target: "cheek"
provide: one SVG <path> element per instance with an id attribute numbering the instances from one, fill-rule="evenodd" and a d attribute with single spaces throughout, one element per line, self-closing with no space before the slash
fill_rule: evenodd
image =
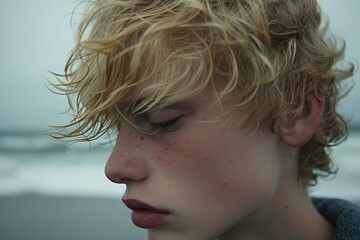
<path id="1" fill-rule="evenodd" d="M 206 185 L 211 185 L 216 177 L 217 172 L 219 172 L 217 164 L 213 157 L 215 153 L 212 140 L 203 140 L 206 139 L 210 139 L 206 136 L 202 135 L 198 132 L 185 129 L 185 130 L 173 136 L 176 137 L 164 139 L 164 144 L 159 144 L 154 158 L 157 175 L 160 176 L 158 180 L 167 183 L 167 185 L 171 185 L 171 189 L 173 189 L 174 193 L 179 192 L 179 194 L 194 194 L 194 192 L 204 191 Z"/>
<path id="2" fill-rule="evenodd" d="M 187 158 L 192 161 L 183 169 L 188 176 L 189 183 L 191 187 L 197 183 L 202 192 L 203 196 L 223 204 L 225 203 L 245 206 L 249 204 L 261 201 L 267 201 L 274 194 L 280 175 L 280 167 L 276 142 L 272 137 L 266 138 L 260 138 L 256 136 L 248 137 L 241 139 L 224 136 L 223 138 L 219 137 L 215 140 L 207 141 L 206 146 L 192 144 L 189 148 L 195 158 Z"/>
<path id="3" fill-rule="evenodd" d="M 232 167 L 229 167 L 225 170 L 229 171 L 227 174 L 232 177 L 233 181 L 238 188 L 233 189 L 239 189 L 238 193 L 242 199 L 245 192 L 248 196 L 259 197 L 271 197 L 277 185 L 280 175 L 280 164 L 278 154 L 276 140 L 270 136 L 256 136 L 256 135 L 244 140 L 240 141 L 241 145 L 237 147 L 233 146 L 233 150 L 229 150 L 234 158 L 235 162 Z"/>
<path id="4" fill-rule="evenodd" d="M 174 194 L 189 195 L 192 199 L 196 196 L 210 200 L 219 201 L 244 201 L 259 198 L 266 195 L 270 196 L 274 189 L 278 180 L 279 174 L 279 167 L 276 149 L 276 141 L 270 138 L 265 138 L 261 136 L 256 136 L 240 138 L 225 134 L 217 134 L 210 131 L 205 131 L 199 128 L 191 130 L 185 131 L 181 134 L 176 135 L 176 139 L 171 140 L 167 139 L 165 144 L 159 148 L 155 157 L 156 164 L 164 182 L 174 190 Z"/>

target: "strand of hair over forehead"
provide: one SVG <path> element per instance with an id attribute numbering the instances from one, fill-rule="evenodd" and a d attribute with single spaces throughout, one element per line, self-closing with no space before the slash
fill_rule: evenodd
<path id="1" fill-rule="evenodd" d="M 184 28 L 194 28 L 205 27 L 198 24 L 196 25 L 187 23 L 192 14 L 196 17 L 195 10 L 205 12 L 207 17 L 215 19 L 217 17 L 211 14 L 211 10 L 208 2 L 204 5 L 197 1 L 172 1 L 169 5 L 165 6 L 162 1 L 149 1 L 150 3 L 148 7 L 144 7 L 144 12 L 137 11 L 136 18 L 145 19 L 145 20 L 137 24 L 134 23 L 132 27 L 127 29 L 126 30 L 106 39 L 101 39 L 102 47 L 106 48 L 110 47 L 104 43 L 119 44 L 116 40 L 137 31 L 147 23 L 151 25 L 145 32 L 139 42 L 137 43 L 134 55 L 131 61 L 130 76 L 136 76 L 136 72 L 141 66 L 141 53 L 142 55 L 141 46 L 143 45 L 147 45 L 146 38 L 147 32 L 149 36 L 148 42 L 155 41 L 150 35 L 155 32 L 160 32 L 169 28 L 172 23 L 161 25 L 149 22 L 147 19 L 168 13 L 172 11 L 172 9 L 181 6 L 181 3 L 187 3 L 190 10 L 190 7 L 195 9 L 183 15 L 182 19 L 183 23 L 182 24 L 181 19 L 177 19 L 177 25 L 180 25 Z M 224 44 L 236 44 L 234 43 L 245 42 L 238 33 L 240 32 L 244 32 L 244 29 L 233 29 L 231 25 L 227 26 L 228 29 L 224 29 L 226 25 L 217 23 L 216 21 L 220 22 L 218 18 L 217 20 L 206 24 L 207 28 L 211 27 L 222 32 L 224 37 Z M 118 2 L 108 1 L 106 3 L 102 3 L 102 6 L 96 10 L 92 10 L 93 14 L 89 18 L 95 17 L 95 15 L 102 11 L 106 12 L 106 7 L 115 7 L 110 4 L 120 5 L 124 10 L 127 7 L 134 11 L 136 5 L 134 1 L 122 1 Z M 232 72 L 230 84 L 228 84 L 223 93 L 225 94 L 232 91 L 237 85 L 238 77 L 237 66 L 231 68 Z M 232 51 L 228 51 L 228 57 L 234 65 L 237 62 L 236 57 Z M 132 46 L 124 49 L 123 51 L 119 53 L 117 58 L 124 56 L 127 52 L 132 50 L 136 46 Z M 135 82 L 134 85 L 125 85 L 114 92 L 113 96 L 121 96 L 118 94 L 122 89 L 136 86 Z M 205 72 L 205 67 L 213 68 L 211 60 L 207 65 L 198 68 L 198 73 L 202 70 Z M 194 74 L 193 77 L 193 81 L 191 81 L 187 90 L 198 80 L 197 76 L 202 74 Z M 87 21 L 85 25 L 81 28 L 80 36 L 84 34 L 86 28 L 90 21 Z M 208 53 L 207 55 L 211 57 L 211 54 L 207 44 L 208 43 L 204 43 L 205 48 Z M 265 65 L 270 63 L 265 57 L 260 55 L 260 58 L 263 58 Z M 88 47 L 92 46 L 88 43 L 93 43 L 97 41 L 97 38 L 91 41 L 87 41 Z M 102 104 L 102 106 L 108 106 L 110 99 Z M 149 3 L 145 1 L 140 1 L 136 4 Z M 225 7 L 218 1 L 212 1 L 219 3 L 219 7 Z M 151 6 L 158 4 L 163 8 Z M 163 95 L 159 94 L 156 98 L 160 99 Z M 192 91 L 193 95 L 199 91 Z M 199 40 L 205 41 L 200 36 Z M 150 76 L 156 72 L 152 71 L 150 75 Z M 211 77 L 209 76 L 205 79 L 209 80 Z M 143 83 L 139 79 L 137 83 Z M 154 71 L 156 68 L 156 63 L 153 69 Z M 230 19 L 225 19 L 225 21 L 230 21 Z M 240 21 L 247 22 L 239 18 Z M 202 88 L 207 84 L 205 84 L 200 87 Z M 103 29 L 98 28 L 99 30 L 104 31 Z M 154 53 L 156 56 L 156 47 Z M 253 83 L 258 83 L 257 81 L 253 81 Z M 106 49 L 100 49 L 101 50 L 106 51 Z M 254 36 L 253 39 L 257 40 Z M 138 56 L 135 55 L 139 52 Z M 210 73 L 213 71 L 207 71 Z M 167 88 L 163 88 L 165 91 Z M 240 5 L 241 8 L 244 8 Z"/>
<path id="2" fill-rule="evenodd" d="M 178 14 L 183 17 L 176 20 L 177 27 L 183 28 L 195 35 L 198 39 L 202 49 L 188 53 L 188 58 L 195 57 L 198 55 L 203 56 L 202 60 L 197 62 L 198 66 L 198 73 L 203 72 L 208 72 L 209 74 L 205 79 L 205 84 L 201 86 L 199 90 L 193 92 L 196 94 L 213 79 L 213 73 L 219 70 L 218 66 L 214 66 L 212 45 L 217 45 L 222 46 L 224 50 L 223 57 L 225 56 L 227 63 L 233 64 L 228 69 L 230 73 L 224 73 L 225 77 L 229 82 L 221 93 L 220 97 L 217 95 L 218 98 L 229 93 L 233 91 L 239 83 L 238 60 L 235 52 L 230 47 L 245 45 L 252 39 L 259 48 L 265 44 L 259 42 L 258 38 L 267 38 L 262 36 L 246 36 L 245 31 L 245 27 L 251 28 L 259 35 L 265 35 L 259 31 L 260 27 L 255 27 L 247 22 L 249 19 L 243 19 L 245 14 L 240 18 L 234 14 L 238 19 L 233 19 L 230 13 L 225 10 L 223 5 L 216 1 L 219 5 L 220 11 L 223 11 L 222 15 L 225 19 L 221 19 L 212 11 L 208 1 L 205 5 L 195 1 L 184 1 L 195 9 L 188 10 L 188 13 Z M 169 25 L 161 23 L 162 25 L 156 23 L 145 32 L 142 40 L 146 39 L 146 33 L 148 32 L 150 36 L 153 32 L 165 30 L 171 27 L 171 21 Z M 254 59 L 260 59 L 262 66 L 268 66 L 268 72 L 272 73 L 271 65 L 268 59 L 258 51 L 258 55 Z M 188 20 L 192 17 L 196 17 L 201 14 L 209 19 L 207 23 L 192 23 Z M 199 81 L 201 74 L 193 74 L 192 79 L 195 81 L 189 81 L 189 88 L 184 88 L 188 91 L 194 84 Z M 195 32 L 202 28 L 210 32 L 206 39 Z M 258 88 L 260 84 L 265 84 L 258 81 L 250 81 L 255 85 L 253 88 Z M 239 5 L 243 11 L 247 10 L 243 6 Z M 264 69 L 253 72 L 264 72 Z M 245 101 L 237 104 L 245 104 L 248 102 Z M 263 22 L 261 27 L 265 27 L 265 23 Z M 148 41 L 153 41 L 151 36 Z M 216 35 L 221 36 L 221 38 L 214 36 Z M 265 81 L 266 78 L 261 78 Z M 162 79 L 169 79 L 165 77 Z M 254 96 L 255 91 L 252 92 Z M 203 48 L 203 54 L 201 52 Z M 184 72 L 190 72 L 190 70 Z M 238 26 L 241 28 L 236 28 Z"/>

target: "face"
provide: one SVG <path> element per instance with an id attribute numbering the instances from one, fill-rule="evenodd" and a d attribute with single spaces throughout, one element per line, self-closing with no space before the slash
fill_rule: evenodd
<path id="1" fill-rule="evenodd" d="M 209 107 L 213 102 L 213 94 L 207 89 L 198 95 L 185 101 L 163 109 L 149 112 L 140 121 L 144 124 L 156 128 L 163 127 L 154 134 L 148 135 L 140 132 L 126 124 L 122 125 L 113 151 L 107 163 L 105 171 L 108 178 L 112 181 L 126 184 L 126 191 L 124 195 L 124 201 L 130 208 L 134 208 L 133 217 L 134 223 L 143 228 L 148 228 L 149 239 L 164 240 L 186 239 L 199 240 L 208 240 L 223 236 L 227 236 L 221 239 L 232 239 L 245 225 L 249 224 L 253 216 L 260 212 L 269 201 L 275 192 L 278 182 L 280 173 L 279 152 L 279 137 L 268 130 L 260 127 L 256 129 L 244 129 L 243 125 L 251 113 L 242 113 L 235 117 L 233 121 L 224 123 L 207 121 L 217 118 L 223 111 L 216 105 Z"/>

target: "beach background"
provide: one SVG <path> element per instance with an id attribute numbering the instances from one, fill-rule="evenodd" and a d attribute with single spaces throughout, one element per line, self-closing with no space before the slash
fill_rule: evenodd
<path id="1" fill-rule="evenodd" d="M 107 180 L 104 174 L 104 166 L 112 148 L 110 144 L 104 144 L 108 139 L 100 139 L 90 145 L 85 143 L 73 145 L 67 148 L 65 143 L 57 141 L 44 134 L 49 130 L 48 126 L 63 124 L 70 120 L 70 116 L 58 114 L 65 110 L 67 101 L 64 97 L 52 94 L 45 87 L 46 79 L 55 80 L 48 70 L 61 73 L 65 62 L 73 43 L 72 32 L 75 30 L 70 27 L 70 14 L 77 2 L 70 0 L 26 0 L 22 1 L 2 0 L 0 4 L 0 137 L 0 240 L 18 240 L 22 239 L 39 240 L 111 239 L 138 240 L 146 239 L 146 231 L 135 227 L 131 222 L 130 211 L 120 202 L 125 186 L 114 184 Z M 334 148 L 332 155 L 339 172 L 334 179 L 322 179 L 316 187 L 310 189 L 311 195 L 342 198 L 360 204 L 360 96 L 359 70 L 353 79 L 356 84 L 353 90 L 339 106 L 342 113 L 352 120 L 350 126 L 350 134 L 348 140 L 341 145 Z M 354 0 L 335 1 L 321 0 L 320 3 L 330 22 L 332 32 L 338 36 L 342 36 L 347 42 L 346 59 L 353 61 L 360 59 L 360 33 L 358 29 L 360 1 Z M 72 21 L 76 23 L 77 19 L 76 14 Z"/>

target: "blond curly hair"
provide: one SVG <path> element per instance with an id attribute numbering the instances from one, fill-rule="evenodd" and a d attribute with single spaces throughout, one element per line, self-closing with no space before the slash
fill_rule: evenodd
<path id="1" fill-rule="evenodd" d="M 272 128 L 279 117 L 293 117 L 301 114 L 307 106 L 306 98 L 309 93 L 318 94 L 318 85 L 322 89 L 325 97 L 325 110 L 321 125 L 311 139 L 300 149 L 299 168 L 299 176 L 305 185 L 315 184 L 318 176 L 332 174 L 333 170 L 327 148 L 341 142 L 347 135 L 346 121 L 338 114 L 335 107 L 340 96 L 341 82 L 353 74 L 353 64 L 335 69 L 335 63 L 343 57 L 344 45 L 339 48 L 336 41 L 326 33 L 326 27 L 320 28 L 322 21 L 319 7 L 316 0 L 134 0 L 94 0 L 85 2 L 84 14 L 78 28 L 76 45 L 71 54 L 66 65 L 64 74 L 57 74 L 59 82 L 53 85 L 57 93 L 64 94 L 69 98 L 70 108 L 74 114 L 73 120 L 67 125 L 58 127 L 72 130 L 60 133 L 55 137 L 90 141 L 102 135 L 116 126 L 122 117 L 131 121 L 129 114 L 147 111 L 160 102 L 165 105 L 183 100 L 199 93 L 207 86 L 211 86 L 214 93 L 215 101 L 225 106 L 231 112 L 245 110 L 249 105 L 255 110 L 248 122 L 249 125 L 263 123 Z M 226 86 L 222 89 L 215 89 L 215 81 L 222 81 Z M 134 91 L 144 82 L 148 83 L 146 88 L 142 88 L 140 93 Z M 137 97 L 146 95 L 139 105 Z M 178 90 L 173 93 L 174 85 Z"/>

